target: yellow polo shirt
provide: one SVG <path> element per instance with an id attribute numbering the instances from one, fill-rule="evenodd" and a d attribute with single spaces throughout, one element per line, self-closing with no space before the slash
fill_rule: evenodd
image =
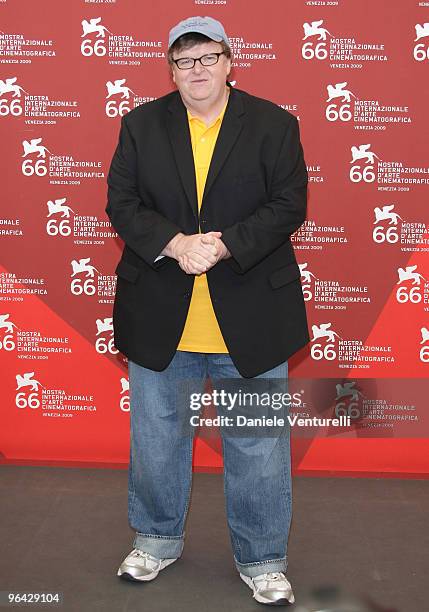
<path id="1" fill-rule="evenodd" d="M 209 292 L 206 274 L 196 275 L 189 309 L 184 329 L 177 350 L 197 352 L 218 353 L 229 353 L 223 338 L 213 308 Z M 206 180 L 213 152 L 226 108 L 227 102 L 223 109 L 212 125 L 208 126 L 198 117 L 194 117 L 187 111 L 188 120 L 191 137 L 195 169 L 198 206 L 198 210 L 200 210 Z"/>

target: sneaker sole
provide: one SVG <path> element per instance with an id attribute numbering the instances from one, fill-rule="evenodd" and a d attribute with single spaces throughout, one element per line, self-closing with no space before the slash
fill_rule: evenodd
<path id="1" fill-rule="evenodd" d="M 136 577 L 129 573 L 125 571 L 118 570 L 117 575 L 122 579 L 127 581 L 136 582 L 144 582 L 154 580 L 158 575 L 161 570 L 175 562 L 178 559 L 169 559 L 161 562 L 160 568 L 155 572 L 140 577 Z"/>
<path id="2" fill-rule="evenodd" d="M 255 600 L 259 603 L 266 605 L 279 606 L 291 606 L 295 603 L 295 599 L 293 596 L 293 601 L 290 601 L 286 598 L 282 598 L 275 601 L 270 600 L 265 598 L 255 591 L 253 587 L 253 583 L 250 577 L 245 576 L 240 573 L 240 578 L 250 587 L 253 592 L 253 596 Z"/>

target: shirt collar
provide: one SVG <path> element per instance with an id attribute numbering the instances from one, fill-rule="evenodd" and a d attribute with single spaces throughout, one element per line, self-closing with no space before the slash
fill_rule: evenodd
<path id="1" fill-rule="evenodd" d="M 229 100 L 230 92 L 228 87 L 228 95 L 227 100 L 223 108 L 220 113 L 217 117 L 212 123 L 211 125 L 207 126 L 206 125 L 207 129 L 214 126 L 218 121 L 222 120 L 224 113 L 225 115 L 226 108 Z M 196 116 L 192 116 L 188 108 L 187 111 L 187 116 L 189 121 L 198 121 L 202 123 L 204 123 L 200 118 Z"/>

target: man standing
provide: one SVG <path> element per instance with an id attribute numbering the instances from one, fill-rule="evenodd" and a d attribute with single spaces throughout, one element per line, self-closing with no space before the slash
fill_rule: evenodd
<path id="1" fill-rule="evenodd" d="M 131 435 L 128 498 L 129 521 L 136 534 L 133 549 L 120 566 L 118 576 L 143 582 L 156 578 L 159 571 L 179 558 L 184 546 L 184 529 L 192 482 L 192 436 L 184 436 L 179 426 L 184 417 L 176 396 L 179 382 L 187 379 L 252 378 L 288 380 L 288 358 L 310 341 L 299 271 L 290 238 L 305 219 L 307 176 L 296 118 L 275 104 L 232 87 L 227 79 L 231 69 L 231 52 L 228 38 L 221 23 L 209 17 L 190 17 L 172 28 L 169 37 L 168 61 L 177 90 L 133 110 L 122 118 L 119 140 L 109 171 L 107 215 L 126 246 L 116 270 L 118 279 L 114 310 L 115 345 L 129 360 Z M 227 437 L 222 434 L 227 514 L 235 565 L 258 602 L 278 605 L 294 602 L 291 586 L 285 575 L 292 499 L 290 463 L 290 430 L 277 437 Z"/>

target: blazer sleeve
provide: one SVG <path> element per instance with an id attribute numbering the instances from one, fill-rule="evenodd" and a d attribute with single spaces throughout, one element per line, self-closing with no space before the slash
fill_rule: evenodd
<path id="1" fill-rule="evenodd" d="M 286 241 L 298 229 L 305 219 L 307 206 L 307 189 L 308 177 L 300 140 L 298 120 L 293 116 L 286 128 L 274 169 L 271 187 L 270 200 L 245 219 L 234 224 L 223 231 L 221 238 L 233 257 L 225 260 L 237 273 L 244 273 L 257 264 Z"/>
<path id="2" fill-rule="evenodd" d="M 153 268 L 157 269 L 167 258 L 154 262 L 168 242 L 178 233 L 182 231 L 177 225 L 145 204 L 140 197 L 137 185 L 137 168 L 138 158 L 135 145 L 124 115 L 121 120 L 119 141 L 112 159 L 107 179 L 108 188 L 106 212 L 114 228 L 125 244 Z"/>

